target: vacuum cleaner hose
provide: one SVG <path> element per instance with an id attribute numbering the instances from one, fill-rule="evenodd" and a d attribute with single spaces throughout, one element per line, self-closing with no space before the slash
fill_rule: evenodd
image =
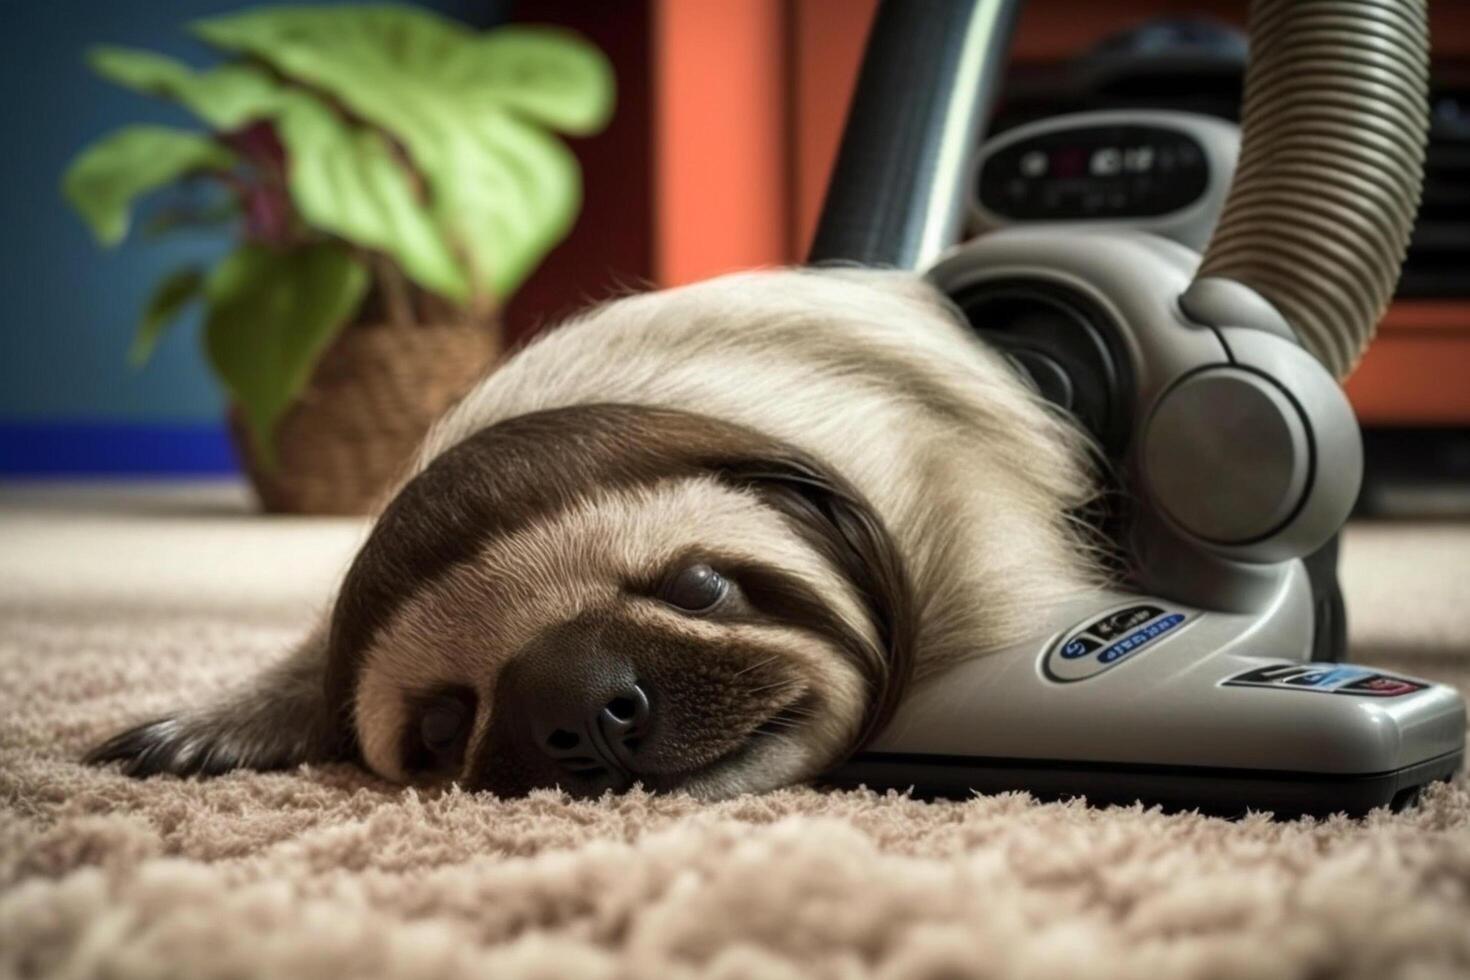
<path id="1" fill-rule="evenodd" d="M 1246 73 L 1242 121 L 1243 141 L 1236 175 L 1217 227 L 1205 251 L 1197 277 L 1235 280 L 1269 300 L 1294 328 L 1301 343 L 1341 380 L 1352 370 L 1363 353 L 1394 290 L 1420 200 L 1427 135 L 1428 26 L 1426 0 L 1254 0 L 1250 14 L 1251 55 Z"/>
<path id="2" fill-rule="evenodd" d="M 842 262 L 910 269 L 924 269 L 958 238 L 964 213 L 966 162 L 973 151 L 998 90 L 1019 0 L 883 0 L 876 13 L 808 262 Z"/>

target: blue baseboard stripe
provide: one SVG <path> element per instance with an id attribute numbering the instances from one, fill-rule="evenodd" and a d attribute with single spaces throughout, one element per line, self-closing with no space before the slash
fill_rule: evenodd
<path id="1" fill-rule="evenodd" d="M 236 473 L 239 469 L 229 436 L 223 424 L 184 424 L 0 421 L 0 476 L 116 476 L 223 475 Z"/>

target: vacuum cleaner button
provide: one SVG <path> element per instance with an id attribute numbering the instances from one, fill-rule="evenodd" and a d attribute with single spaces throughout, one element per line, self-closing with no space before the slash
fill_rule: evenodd
<path id="1" fill-rule="evenodd" d="M 1400 678 L 1383 675 L 1372 675 L 1345 685 L 1337 693 L 1366 695 L 1381 697 L 1396 697 L 1424 689 L 1426 685 Z"/>
<path id="2" fill-rule="evenodd" d="M 1066 659 L 1077 659 L 1086 656 L 1101 645 L 1099 641 L 1085 636 L 1078 636 L 1064 644 L 1061 649 L 1061 656 Z"/>
<path id="3" fill-rule="evenodd" d="M 1162 614 L 1162 609 L 1149 605 L 1139 605 L 1112 613 L 1089 626 L 1087 632 L 1103 640 L 1111 640 Z"/>

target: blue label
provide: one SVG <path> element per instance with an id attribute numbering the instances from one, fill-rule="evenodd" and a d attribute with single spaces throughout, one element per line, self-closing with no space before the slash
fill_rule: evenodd
<path id="1" fill-rule="evenodd" d="M 1287 678 L 1283 682 L 1291 685 L 1298 686 L 1326 688 L 1335 686 L 1340 683 L 1363 676 L 1372 672 L 1360 668 L 1346 667 L 1316 669 Z"/>
<path id="2" fill-rule="evenodd" d="M 1159 636 L 1178 626 L 1185 619 L 1185 615 L 1176 613 L 1162 618 L 1104 649 L 1097 658 L 1100 663 L 1111 664 L 1139 649 Z"/>

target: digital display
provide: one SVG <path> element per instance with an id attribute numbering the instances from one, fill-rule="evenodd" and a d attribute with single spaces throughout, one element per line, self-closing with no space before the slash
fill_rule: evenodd
<path id="1" fill-rule="evenodd" d="M 1208 164 L 1200 144 L 1183 132 L 1150 126 L 1116 125 L 1087 127 L 1043 134 L 1012 144 L 988 157 L 980 170 L 978 191 L 982 205 L 993 213 L 1014 220 L 1061 220 L 1154 217 L 1190 206 L 1208 187 Z"/>

